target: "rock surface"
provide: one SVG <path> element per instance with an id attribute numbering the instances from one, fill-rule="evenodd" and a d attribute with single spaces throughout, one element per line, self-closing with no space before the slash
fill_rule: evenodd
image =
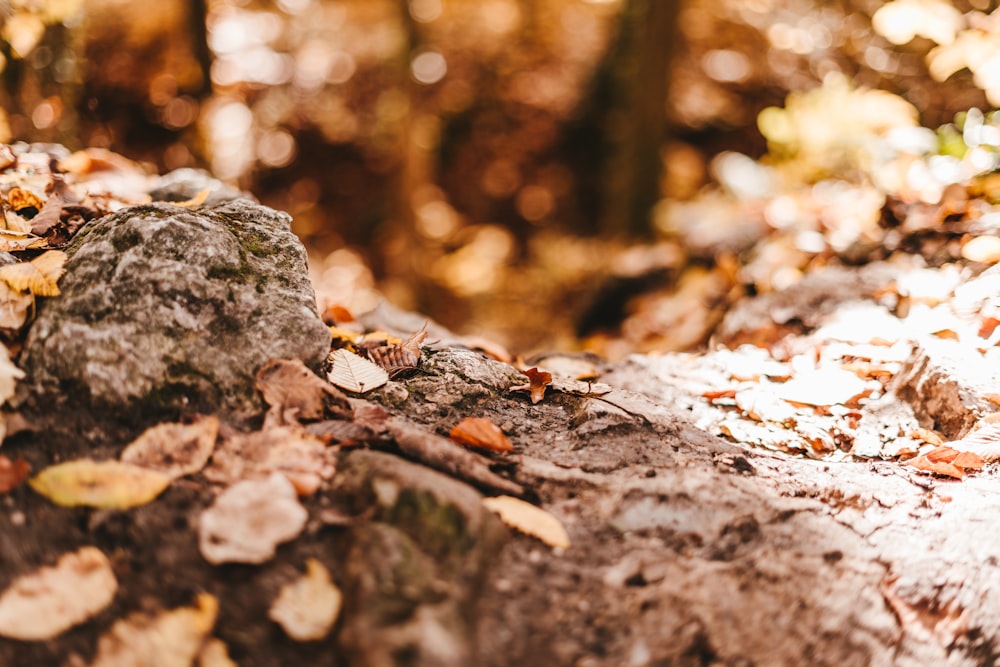
<path id="1" fill-rule="evenodd" d="M 254 373 L 271 358 L 299 358 L 315 369 L 328 352 L 330 334 L 318 315 L 313 290 L 308 280 L 304 248 L 291 231 L 288 215 L 240 199 L 212 208 L 193 210 L 163 202 L 129 208 L 87 224 L 68 247 L 67 272 L 60 284 L 62 295 L 41 305 L 20 361 L 29 378 L 22 384 L 19 403 L 35 397 L 46 411 L 63 402 L 108 419 L 151 420 L 181 413 L 218 411 L 238 422 L 259 414 L 261 406 L 253 387 Z"/>

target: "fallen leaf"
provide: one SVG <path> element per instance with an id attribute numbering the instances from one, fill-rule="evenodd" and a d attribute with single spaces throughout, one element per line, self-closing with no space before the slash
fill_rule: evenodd
<path id="1" fill-rule="evenodd" d="M 211 192 L 211 188 L 205 188 L 199 192 L 193 197 L 184 201 L 170 202 L 172 205 L 189 208 L 193 208 L 202 205 L 207 199 Z"/>
<path id="2" fill-rule="evenodd" d="M 26 291 L 36 296 L 56 296 L 60 294 L 57 282 L 64 272 L 64 266 L 67 256 L 65 252 L 58 250 L 49 250 L 28 262 L 22 262 L 0 266 L 0 279 L 7 283 L 12 289 L 22 292 Z"/>
<path id="3" fill-rule="evenodd" d="M 551 547 L 566 549 L 570 547 L 570 540 L 567 532 L 559 520 L 546 511 L 517 498 L 509 496 L 483 498 L 483 505 L 498 515 L 502 522 L 517 530 L 540 540 Z"/>
<path id="4" fill-rule="evenodd" d="M 17 381 L 25 377 L 25 373 L 10 360 L 9 352 L 5 346 L 0 345 L 0 406 L 14 396 Z"/>
<path id="5" fill-rule="evenodd" d="M 205 478 L 214 483 L 229 485 L 247 479 L 262 479 L 276 472 L 283 474 L 294 485 L 298 495 L 310 495 L 318 489 L 323 480 L 332 478 L 335 471 L 336 450 L 327 447 L 321 439 L 296 425 L 267 427 L 262 430 L 248 433 L 234 433 L 224 438 L 215 451 L 210 465 L 204 471 Z"/>
<path id="6" fill-rule="evenodd" d="M 532 368 L 523 372 L 528 377 L 529 381 L 527 384 L 511 386 L 509 391 L 529 391 L 532 404 L 536 404 L 544 398 L 546 386 L 552 384 L 552 376 L 549 372 L 540 371 L 536 368 Z"/>
<path id="7" fill-rule="evenodd" d="M 20 485 L 29 473 L 31 468 L 29 463 L 22 457 L 13 460 L 4 455 L 0 455 L 0 494 L 6 493 Z"/>
<path id="8" fill-rule="evenodd" d="M 34 299 L 30 294 L 26 294 L 13 290 L 4 282 L 0 281 L 0 329 L 19 330 L 27 320 L 29 311 L 34 303 Z"/>
<path id="9" fill-rule="evenodd" d="M 311 558 L 306 561 L 306 573 L 283 587 L 269 609 L 268 616 L 282 627 L 288 636 L 297 641 L 314 641 L 324 638 L 332 628 L 339 614 L 342 603 L 342 592 L 332 583 L 329 573 L 322 563 L 315 559 Z"/>
<path id="10" fill-rule="evenodd" d="M 135 612 L 116 622 L 98 640 L 96 654 L 89 667 L 120 667 L 146 665 L 158 667 L 191 666 L 200 654 L 215 623 L 218 612 L 218 600 L 208 593 L 201 593 L 196 600 L 197 607 L 182 607 L 154 614 L 143 612 Z"/>
<path id="11" fill-rule="evenodd" d="M 426 322 L 423 327 L 412 335 L 407 341 L 398 344 L 382 345 L 371 348 L 364 348 L 364 352 L 370 360 L 388 372 L 390 377 L 409 370 L 416 369 L 419 365 L 421 357 L 420 344 L 427 338 Z"/>
<path id="12" fill-rule="evenodd" d="M 937 447 L 922 455 L 909 460 L 906 463 L 919 469 L 963 480 L 966 470 L 981 470 L 985 463 L 982 457 L 975 453 L 967 451 L 959 451 L 946 445 Z"/>
<path id="13" fill-rule="evenodd" d="M 780 398 L 793 403 L 822 407 L 836 404 L 849 405 L 870 391 L 869 383 L 853 373 L 837 368 L 825 368 L 819 370 L 803 373 L 775 387 L 775 392 Z"/>
<path id="14" fill-rule="evenodd" d="M 1000 422 L 991 422 L 988 416 L 979 422 L 975 429 L 966 434 L 963 438 L 945 443 L 948 447 L 965 452 L 973 452 L 981 457 L 985 461 L 995 461 L 1000 460 Z"/>
<path id="15" fill-rule="evenodd" d="M 237 663 L 230 658 L 226 644 L 222 640 L 213 637 L 208 639 L 203 646 L 198 656 L 197 667 L 238 667 Z"/>
<path id="16" fill-rule="evenodd" d="M 35 214 L 44 207 L 44 203 L 39 197 L 29 190 L 18 187 L 14 187 L 7 193 L 7 202 L 13 210 L 19 212 L 25 209 L 34 209 Z"/>
<path id="17" fill-rule="evenodd" d="M 291 423 L 300 419 L 309 420 L 321 419 L 324 415 L 324 397 L 329 396 L 334 398 L 341 414 L 345 416 L 350 416 L 350 407 L 344 395 L 314 373 L 298 359 L 272 359 L 262 366 L 255 376 L 255 386 L 273 412 L 281 417 L 276 423 Z"/>
<path id="18" fill-rule="evenodd" d="M 31 225 L 30 230 L 32 234 L 43 238 L 53 227 L 59 223 L 64 202 L 61 196 L 56 193 L 52 193 L 48 200 L 35 216 L 31 220 Z"/>
<path id="19" fill-rule="evenodd" d="M 0 251 L 11 252 L 16 252 L 34 248 L 39 248 L 45 246 L 46 242 L 43 238 L 40 238 L 27 232 L 17 232 L 9 230 L 0 230 Z"/>
<path id="20" fill-rule="evenodd" d="M 47 467 L 29 480 L 29 484 L 37 492 L 57 504 L 65 506 L 78 506 L 82 505 L 112 509 L 127 509 L 148 503 L 160 494 L 172 481 L 170 476 L 157 471 L 116 461 L 96 461 L 89 459 L 79 459 Z"/>
<path id="21" fill-rule="evenodd" d="M 971 239 L 962 247 L 961 251 L 962 257 L 971 261 L 994 264 L 1000 261 L 1000 238 L 993 236 L 980 236 Z"/>
<path id="22" fill-rule="evenodd" d="M 43 567 L 14 581 L 0 597 L 0 635 L 23 641 L 41 641 L 54 638 L 73 626 L 83 622 L 100 612 L 112 602 L 117 588 L 117 582 L 108 559 L 98 548 L 86 546 L 74 552 L 64 554 L 54 566 Z"/>
<path id="23" fill-rule="evenodd" d="M 120 457 L 121 462 L 158 471 L 174 479 L 200 471 L 207 463 L 213 452 L 219 428 L 219 419 L 215 415 L 200 418 L 190 424 L 172 423 L 159 424 L 148 429 L 125 448 Z"/>
<path id="24" fill-rule="evenodd" d="M 329 381 L 340 388 L 357 393 L 364 393 L 380 387 L 388 382 L 389 376 L 385 370 L 372 362 L 344 349 L 334 350 L 330 357 L 333 363 L 333 367 L 328 375 Z"/>
<path id="25" fill-rule="evenodd" d="M 477 417 L 466 417 L 452 428 L 450 435 L 451 439 L 468 446 L 487 449 L 499 452 L 508 452 L 513 450 L 513 446 L 500 428 L 493 424 L 489 419 Z"/>
<path id="26" fill-rule="evenodd" d="M 199 547 L 204 559 L 213 564 L 229 562 L 262 563 L 273 557 L 278 544 L 294 539 L 304 527 L 309 514 L 297 500 L 295 488 L 283 475 L 275 473 L 263 480 L 246 480 L 233 485 L 221 494 L 212 505 L 200 514 Z"/>

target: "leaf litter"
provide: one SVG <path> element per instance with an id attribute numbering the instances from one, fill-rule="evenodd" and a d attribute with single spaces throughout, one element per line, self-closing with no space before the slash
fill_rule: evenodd
<path id="1" fill-rule="evenodd" d="M 267 612 L 270 619 L 278 623 L 289 637 L 297 641 L 315 641 L 324 638 L 331 630 L 340 612 L 343 597 L 341 591 L 332 581 L 329 573 L 322 563 L 314 558 L 306 560 L 306 573 L 283 586 Z"/>
<path id="2" fill-rule="evenodd" d="M 109 560 L 98 548 L 87 546 L 63 555 L 53 566 L 46 566 L 16 579 L 0 596 L 0 635 L 24 641 L 44 641 L 58 636 L 73 626 L 84 622 L 107 607 L 114 598 L 118 585 Z"/>

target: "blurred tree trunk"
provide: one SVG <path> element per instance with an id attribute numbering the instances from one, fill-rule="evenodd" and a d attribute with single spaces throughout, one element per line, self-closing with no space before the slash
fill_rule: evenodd
<path id="1" fill-rule="evenodd" d="M 667 108 L 670 64 L 678 34 L 677 23 L 680 0 L 626 0 L 620 17 L 617 38 L 608 56 L 595 73 L 590 96 L 578 121 L 567 135 L 567 150 L 577 170 L 579 214 L 591 230 L 607 235 L 645 237 L 651 234 L 651 210 L 659 198 L 663 166 L 660 152 L 669 132 Z"/>

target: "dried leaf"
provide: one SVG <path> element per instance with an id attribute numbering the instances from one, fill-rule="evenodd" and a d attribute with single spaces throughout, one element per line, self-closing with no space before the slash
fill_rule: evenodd
<path id="1" fill-rule="evenodd" d="M 335 471 L 336 450 L 328 448 L 318 437 L 306 431 L 301 426 L 274 426 L 250 433 L 237 433 L 227 436 L 217 448 L 212 458 L 212 463 L 203 473 L 210 482 L 228 485 L 247 479 L 262 479 L 276 472 L 281 473 L 293 483 L 299 495 L 310 495 L 318 489 L 324 479 L 332 478 Z"/>
<path id="2" fill-rule="evenodd" d="M 64 204 L 63 200 L 57 193 L 53 193 L 45 204 L 31 220 L 31 233 L 41 237 L 46 235 L 55 225 L 59 223 L 62 210 Z"/>
<path id="3" fill-rule="evenodd" d="M 31 466 L 23 457 L 19 457 L 13 460 L 4 455 L 0 455 L 0 494 L 6 493 L 20 485 L 30 472 Z"/>
<path id="4" fill-rule="evenodd" d="M 44 203 L 39 197 L 29 190 L 18 187 L 14 187 L 9 192 L 7 196 L 7 202 L 13 210 L 19 212 L 24 209 L 33 209 L 36 214 L 44 207 Z"/>
<path id="5" fill-rule="evenodd" d="M 529 381 L 527 384 L 511 386 L 509 391 L 530 391 L 531 403 L 536 404 L 544 398 L 546 386 L 552 384 L 552 376 L 549 372 L 540 371 L 536 368 L 532 368 L 523 372 L 528 377 Z"/>
<path id="6" fill-rule="evenodd" d="M 273 558 L 277 545 L 295 538 L 304 527 L 309 514 L 297 500 L 295 488 L 283 475 L 275 473 L 263 480 L 248 480 L 237 483 L 221 494 L 210 507 L 201 513 L 199 531 L 199 547 L 204 559 L 213 564 L 228 562 L 262 563 Z"/>
<path id="7" fill-rule="evenodd" d="M 45 240 L 26 232 L 19 232 L 8 230 L 0 230 L 0 251 L 9 252 L 16 252 L 45 246 Z"/>
<path id="8" fill-rule="evenodd" d="M 403 372 L 417 368 L 421 358 L 420 345 L 427 336 L 425 323 L 423 327 L 404 342 L 398 344 L 382 345 L 371 348 L 364 348 L 364 352 L 369 359 L 388 372 L 391 377 Z"/>
<path id="9" fill-rule="evenodd" d="M 200 654 L 215 623 L 218 612 L 218 600 L 207 592 L 197 596 L 196 607 L 182 607 L 154 615 L 143 612 L 136 612 L 117 622 L 99 638 L 96 654 L 90 667 L 119 667 L 143 665 L 154 665 L 158 667 L 191 666 Z"/>
<path id="10" fill-rule="evenodd" d="M 211 188 L 205 188 L 198 193 L 193 197 L 184 201 L 170 202 L 172 205 L 189 208 L 193 208 L 202 205 L 207 199 L 211 192 Z"/>
<path id="11" fill-rule="evenodd" d="M 850 405 L 871 390 L 868 383 L 853 373 L 836 368 L 825 368 L 815 371 L 801 374 L 786 382 L 777 386 L 775 390 L 779 397 L 789 402 L 814 406 L 828 406 L 836 404 Z"/>
<path id="12" fill-rule="evenodd" d="M 238 667 L 237 663 L 230 658 L 226 644 L 222 640 L 215 638 L 209 638 L 203 646 L 198 656 L 197 667 Z"/>
<path id="13" fill-rule="evenodd" d="M 468 446 L 487 449 L 499 452 L 508 452 L 513 450 L 513 446 L 500 428 L 493 424 L 489 419 L 477 417 L 466 417 L 452 428 L 450 435 L 451 439 Z"/>
<path id="14" fill-rule="evenodd" d="M 374 363 L 344 349 L 340 349 L 333 352 L 330 356 L 334 366 L 328 374 L 329 381 L 340 388 L 357 393 L 364 393 L 380 387 L 388 382 L 389 376 L 385 370 Z"/>
<path id="15" fill-rule="evenodd" d="M 980 470 L 984 465 L 983 459 L 977 454 L 970 452 L 961 452 L 948 446 L 940 446 L 920 456 L 905 462 L 919 469 L 963 480 L 966 470 Z"/>
<path id="16" fill-rule="evenodd" d="M 67 256 L 65 252 L 57 250 L 49 250 L 28 262 L 0 266 L 0 279 L 7 283 L 12 289 L 19 291 L 27 291 L 36 296 L 56 296 L 60 294 L 57 282 L 64 272 L 64 266 Z"/>
<path id="17" fill-rule="evenodd" d="M 96 461 L 89 459 L 79 459 L 47 467 L 28 482 L 34 490 L 57 504 L 65 506 L 78 506 L 82 505 L 113 509 L 126 509 L 148 503 L 160 494 L 171 482 L 171 476 L 157 471 L 116 461 Z"/>
<path id="18" fill-rule="evenodd" d="M 148 429 L 125 448 L 121 455 L 120 460 L 125 463 L 162 472 L 173 479 L 198 472 L 206 465 L 213 452 L 219 428 L 219 418 L 213 415 L 201 418 L 190 424 L 172 423 L 159 424 Z"/>
<path id="19" fill-rule="evenodd" d="M 904 597 L 898 589 L 899 575 L 890 575 L 880 586 L 883 595 L 889 606 L 896 615 L 902 628 L 914 634 L 919 640 L 926 641 L 934 638 L 944 646 L 950 646 L 968 632 L 968 615 L 965 609 L 955 600 L 945 603 L 931 599 L 921 599 L 913 603 Z"/>
<path id="20" fill-rule="evenodd" d="M 958 440 L 947 442 L 947 446 L 957 450 L 976 453 L 985 461 L 995 461 L 1000 460 L 1000 422 L 990 422 L 988 416 L 979 423 L 977 428 L 971 431 L 964 437 Z"/>
<path id="21" fill-rule="evenodd" d="M 41 641 L 54 638 L 73 626 L 83 622 L 101 611 L 111 603 L 117 589 L 117 583 L 109 560 L 98 548 L 86 546 L 74 552 L 64 554 L 54 566 L 44 567 L 17 579 L 0 597 L 0 635 L 24 641 Z"/>
<path id="22" fill-rule="evenodd" d="M 9 287 L 6 282 L 0 281 L 0 329 L 19 330 L 26 321 L 34 300 L 30 294 L 23 294 Z"/>
<path id="23" fill-rule="evenodd" d="M 498 515 L 503 523 L 521 532 L 536 538 L 552 547 L 566 549 L 570 547 L 570 540 L 567 532 L 559 520 L 544 510 L 517 498 L 509 496 L 483 498 L 483 505 Z"/>
<path id="24" fill-rule="evenodd" d="M 324 397 L 329 396 L 334 397 L 342 415 L 349 416 L 350 408 L 344 395 L 315 374 L 298 359 L 273 359 L 264 364 L 256 374 L 255 386 L 275 414 L 280 415 L 279 423 L 291 423 L 299 419 L 310 420 L 321 419 L 324 415 Z"/>
<path id="25" fill-rule="evenodd" d="M 961 251 L 962 257 L 971 261 L 994 264 L 1000 261 L 1000 238 L 993 236 L 980 236 L 971 239 L 962 247 Z"/>
<path id="26" fill-rule="evenodd" d="M 328 571 L 319 560 L 311 558 L 306 561 L 306 574 L 284 586 L 268 611 L 269 617 L 280 625 L 289 637 L 297 641 L 314 641 L 324 638 L 334 625 L 342 605 L 342 593 L 332 582 Z"/>
<path id="27" fill-rule="evenodd" d="M 25 373 L 10 360 L 9 353 L 5 346 L 0 345 L 0 405 L 5 403 L 14 396 L 17 381 L 25 377 Z"/>

